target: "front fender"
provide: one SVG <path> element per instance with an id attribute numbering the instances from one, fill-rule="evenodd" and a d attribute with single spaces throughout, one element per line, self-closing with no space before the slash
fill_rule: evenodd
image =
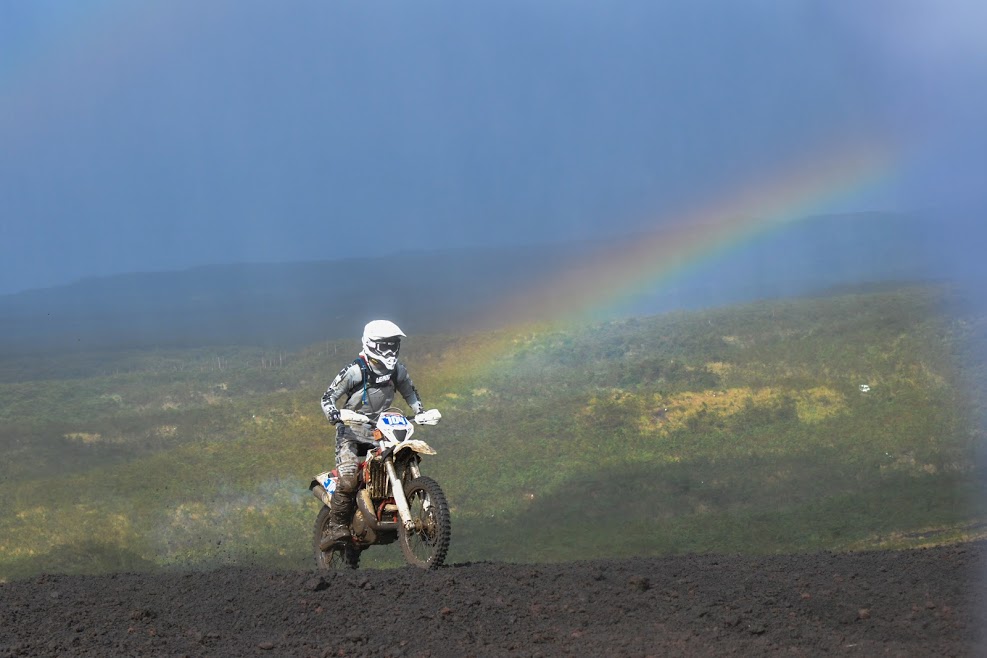
<path id="1" fill-rule="evenodd" d="M 417 453 L 422 454 L 435 455 L 436 451 L 423 441 L 415 439 L 405 441 L 395 447 L 394 454 L 397 455 L 401 450 L 409 449 Z"/>

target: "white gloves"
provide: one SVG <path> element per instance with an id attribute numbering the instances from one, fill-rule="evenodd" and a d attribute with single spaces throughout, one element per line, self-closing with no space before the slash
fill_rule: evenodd
<path id="1" fill-rule="evenodd" d="M 370 419 L 366 415 L 347 409 L 342 409 L 340 412 L 340 419 L 344 422 L 369 423 Z"/>
<path id="2" fill-rule="evenodd" d="M 421 412 L 414 416 L 413 420 L 420 425 L 436 425 L 441 418 L 440 412 L 436 409 L 432 409 L 430 410 Z"/>

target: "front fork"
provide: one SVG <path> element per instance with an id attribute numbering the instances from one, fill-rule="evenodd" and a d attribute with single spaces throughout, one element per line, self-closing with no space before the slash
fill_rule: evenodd
<path id="1" fill-rule="evenodd" d="M 405 528 L 410 531 L 414 529 L 414 522 L 411 516 L 410 509 L 403 488 L 404 485 L 398 476 L 395 468 L 392 459 L 388 458 L 384 464 L 387 473 L 391 483 L 392 492 L 397 506 L 399 515 Z"/>
<path id="2" fill-rule="evenodd" d="M 392 458 L 387 458 L 384 464 L 385 469 L 390 480 L 393 496 L 398 509 L 398 513 L 406 530 L 412 531 L 415 530 L 415 524 L 411 514 L 410 508 L 404 492 L 404 484 L 398 476 Z M 418 465 L 415 461 L 411 461 L 407 466 L 413 477 L 416 478 L 420 476 L 420 471 Z"/>

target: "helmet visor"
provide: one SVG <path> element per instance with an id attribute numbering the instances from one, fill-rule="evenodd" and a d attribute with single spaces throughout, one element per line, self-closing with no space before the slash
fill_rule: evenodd
<path id="1" fill-rule="evenodd" d="M 389 339 L 385 339 L 373 341 L 370 341 L 370 345 L 374 352 L 383 357 L 395 357 L 398 355 L 400 347 L 400 339 L 391 338 Z"/>

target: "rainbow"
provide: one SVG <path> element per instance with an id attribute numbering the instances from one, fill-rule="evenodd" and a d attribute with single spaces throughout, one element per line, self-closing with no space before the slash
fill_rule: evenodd
<path id="1" fill-rule="evenodd" d="M 875 147 L 858 147 L 821 155 L 783 168 L 781 173 L 744 183 L 709 205 L 677 217 L 663 219 L 653 231 L 599 251 L 532 288 L 494 304 L 489 315 L 477 324 L 508 326 L 447 351 L 433 374 L 443 379 L 483 370 L 509 351 L 522 335 L 553 329 L 563 323 L 582 320 L 613 307 L 634 294 L 660 285 L 686 268 L 703 263 L 744 242 L 795 223 L 885 181 L 893 173 L 890 149 Z"/>

